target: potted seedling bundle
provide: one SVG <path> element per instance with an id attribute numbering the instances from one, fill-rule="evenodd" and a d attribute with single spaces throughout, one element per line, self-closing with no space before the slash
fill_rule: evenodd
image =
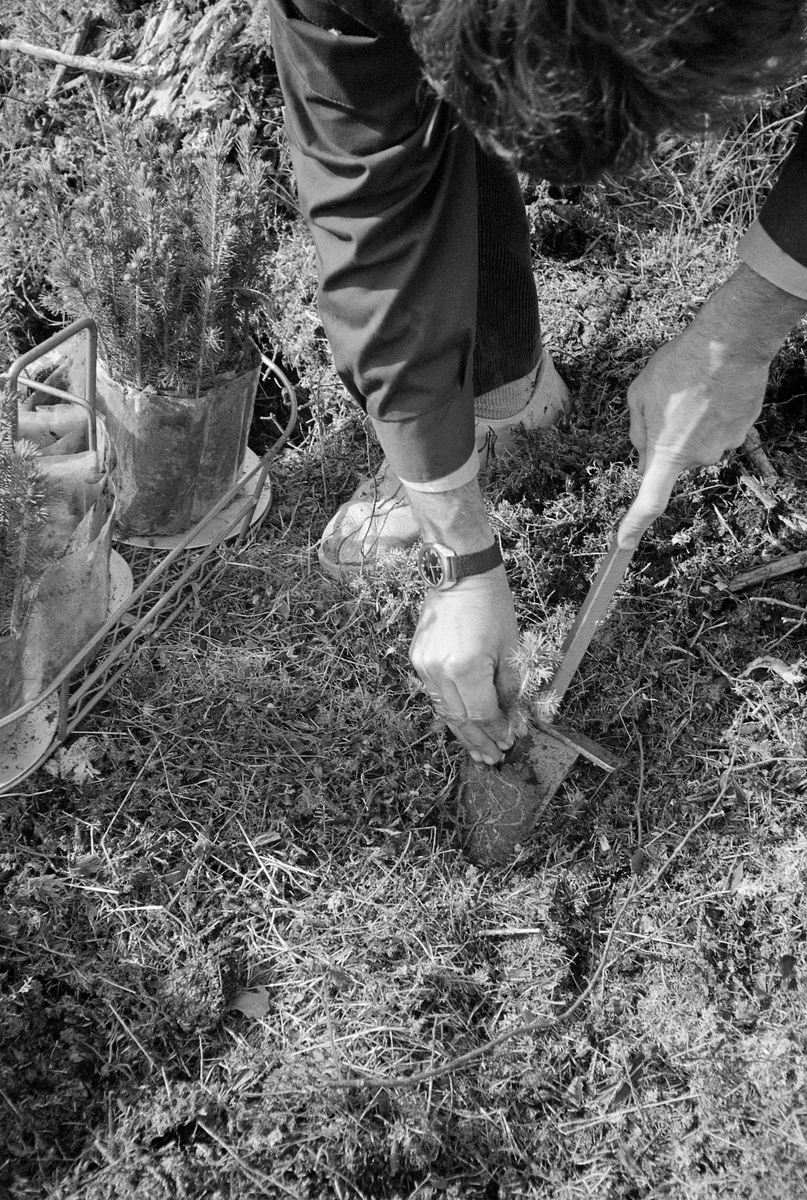
<path id="1" fill-rule="evenodd" d="M 75 196 L 51 178 L 44 187 L 47 231 L 53 258 L 50 273 L 55 307 L 71 318 L 91 316 L 97 325 L 99 342 L 98 407 L 114 449 L 118 528 L 123 535 L 173 535 L 185 532 L 205 515 L 241 476 L 261 364 L 250 334 L 250 319 L 259 301 L 270 248 L 267 218 L 268 168 L 253 154 L 248 135 L 226 125 L 211 133 L 201 148 L 173 148 L 152 127 L 102 113 L 103 151 L 86 169 L 86 176 Z"/>

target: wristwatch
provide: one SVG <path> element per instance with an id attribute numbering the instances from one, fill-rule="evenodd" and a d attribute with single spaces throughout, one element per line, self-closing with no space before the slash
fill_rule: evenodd
<path id="1" fill-rule="evenodd" d="M 502 564 L 503 560 L 498 542 L 494 542 L 491 546 L 482 551 L 461 555 L 450 549 L 437 543 L 424 543 L 419 550 L 417 566 L 421 576 L 428 586 L 436 590 L 447 590 L 464 578 L 487 572 Z"/>

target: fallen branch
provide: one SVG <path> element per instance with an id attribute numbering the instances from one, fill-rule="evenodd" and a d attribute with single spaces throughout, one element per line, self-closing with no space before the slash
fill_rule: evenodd
<path id="1" fill-rule="evenodd" d="M 737 592 L 774 578 L 778 578 L 790 574 L 807 567 L 807 549 L 768 562 L 740 573 L 732 578 L 727 584 L 729 591 Z"/>
<path id="2" fill-rule="evenodd" d="M 133 64 L 102 59 L 91 56 L 68 54 L 57 50 L 12 38 L 0 38 L 0 50 L 6 50 L 20 53 L 66 66 L 81 72 L 118 75 L 130 79 L 140 79 L 147 80 L 155 74 L 153 68 L 137 66 Z"/>

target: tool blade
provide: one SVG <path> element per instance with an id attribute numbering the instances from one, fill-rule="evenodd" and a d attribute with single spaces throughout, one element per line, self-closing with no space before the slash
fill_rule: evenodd
<path id="1" fill-rule="evenodd" d="M 564 641 L 561 651 L 562 659 L 553 679 L 544 694 L 552 696 L 557 703 L 561 701 L 573 678 L 591 641 L 598 624 L 605 615 L 616 591 L 622 581 L 635 549 L 621 549 L 615 535 L 573 624 Z"/>
<path id="2" fill-rule="evenodd" d="M 582 755 L 595 765 L 609 772 L 617 770 L 621 765 L 621 759 L 616 754 L 595 742 L 585 735 L 564 724 L 558 723 L 549 723 L 536 719 L 535 724 L 538 731 L 564 744 L 578 754 Z"/>
<path id="3" fill-rule="evenodd" d="M 525 842 L 572 768 L 578 756 L 578 749 L 555 737 L 552 731 L 534 730 L 529 737 L 520 739 L 506 754 L 501 764 L 489 766 L 467 759 L 458 807 L 458 829 L 465 852 L 472 861 L 486 868 L 507 862 L 517 846 Z"/>

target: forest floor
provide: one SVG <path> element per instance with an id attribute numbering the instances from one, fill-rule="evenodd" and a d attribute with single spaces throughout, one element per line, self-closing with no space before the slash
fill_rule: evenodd
<path id="1" fill-rule="evenodd" d="M 406 657 L 422 593 L 411 558 L 402 554 L 345 583 L 323 576 L 315 544 L 329 516 L 379 456 L 330 368 L 313 304 L 313 252 L 290 208 L 280 220 L 264 349 L 279 356 L 299 381 L 302 416 L 290 446 L 271 467 L 275 501 L 260 532 L 240 547 L 220 550 L 218 574 L 167 632 L 140 641 L 127 670 L 65 750 L 0 803 L 0 1196 L 57 1200 L 319 1198 L 502 1200 L 796 1200 L 807 1195 L 807 576 L 803 570 L 742 588 L 737 574 L 807 547 L 807 336 L 799 328 L 776 359 L 758 432 L 776 474 L 764 478 L 742 451 L 681 480 L 666 513 L 648 534 L 564 704 L 564 718 L 623 759 L 614 775 L 578 765 L 509 866 L 486 872 L 464 858 L 454 829 L 461 753 L 436 724 Z M 806 100 L 797 87 L 753 112 L 724 139 L 664 146 L 653 164 L 627 181 L 577 190 L 527 189 L 546 341 L 575 398 L 572 414 L 555 430 L 524 434 L 515 457 L 495 468 L 486 493 L 532 656 L 556 652 L 638 479 L 628 435 L 625 388 L 656 347 L 679 331 L 734 264 L 735 241 L 767 188 Z M 50 69 L 29 67 L 23 118 L 3 107 L 4 212 L 34 158 L 67 155 L 81 88 L 45 101 Z M 34 233 L 18 215 L 0 261 L 7 303 L 6 340 L 18 350 L 23 325 L 44 336 Z M 247 43 L 251 25 L 224 67 L 252 71 L 238 103 L 262 94 Z M 107 18 L 123 49 L 155 9 Z M 259 403 L 252 444 L 264 450 L 270 400 Z M 194 5 L 161 5 L 195 27 Z M 278 109 L 271 96 L 254 120 Z"/>

